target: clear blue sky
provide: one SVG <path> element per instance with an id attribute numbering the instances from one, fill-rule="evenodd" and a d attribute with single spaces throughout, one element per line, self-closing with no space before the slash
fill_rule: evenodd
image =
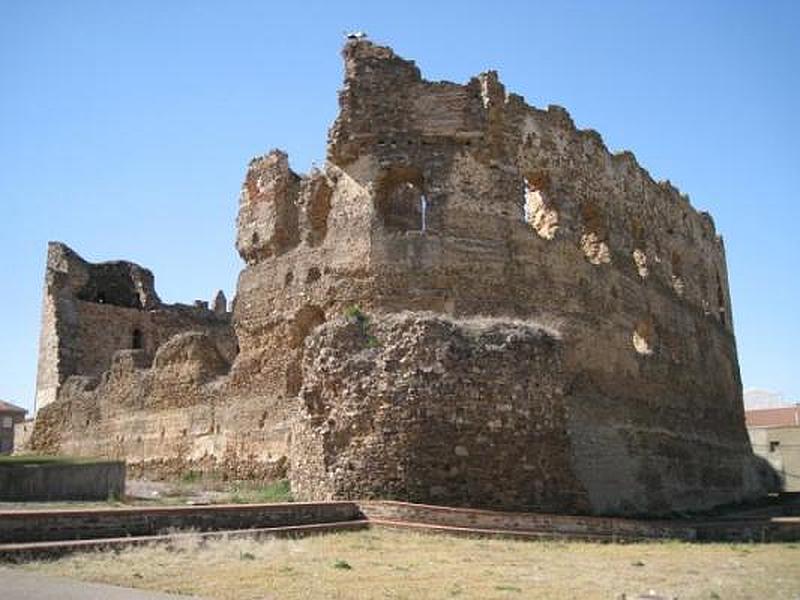
<path id="1" fill-rule="evenodd" d="M 800 2 L 644 2 L 400 2 L 74 1 L 1 0 L 0 5 L 0 271 L 0 398 L 32 407 L 46 241 L 63 240 L 89 260 L 131 259 L 153 269 L 162 300 L 192 302 L 222 287 L 231 298 L 241 264 L 233 246 L 238 191 L 248 159 L 277 146 L 286 150 L 295 169 L 304 170 L 324 157 L 326 131 L 335 116 L 342 73 L 339 53 L 343 30 L 361 29 L 419 64 L 427 78 L 463 82 L 484 69 L 497 69 L 507 87 L 539 107 L 552 103 L 566 106 L 579 126 L 598 129 L 612 150 L 631 149 L 656 179 L 670 179 L 688 194 L 696 208 L 711 211 L 726 241 L 739 354 L 745 387 L 768 388 L 800 401 L 800 279 L 800 208 Z"/>

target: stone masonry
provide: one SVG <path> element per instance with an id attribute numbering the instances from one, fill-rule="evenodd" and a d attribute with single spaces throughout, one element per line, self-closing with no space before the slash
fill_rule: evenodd
<path id="1" fill-rule="evenodd" d="M 173 326 L 182 309 L 160 307 L 149 272 L 134 265 L 72 267 L 74 253 L 60 245 L 50 247 L 38 383 L 39 413 L 30 442 L 34 449 L 126 457 L 134 470 L 165 472 L 218 468 L 233 476 L 270 477 L 288 473 L 298 499 L 392 498 L 451 505 L 608 514 L 654 514 L 697 509 L 759 497 L 767 488 L 770 472 L 751 452 L 746 435 L 723 243 L 709 214 L 697 212 L 670 183 L 654 181 L 629 152 L 611 154 L 595 131 L 577 129 L 565 109 L 553 105 L 542 111 L 506 91 L 493 71 L 462 84 L 424 81 L 416 65 L 367 40 L 344 46 L 345 81 L 324 167 L 301 176 L 290 169 L 287 155 L 277 150 L 250 162 L 241 194 L 236 246 L 246 265 L 239 276 L 231 329 L 219 301 Z M 104 323 L 124 323 L 129 337 L 132 314 L 141 318 L 142 349 L 109 341 L 96 325 L 110 303 L 116 307 Z"/>
<path id="2" fill-rule="evenodd" d="M 66 245 L 52 242 L 48 249 L 37 379 L 36 410 L 41 409 L 55 400 L 60 388 L 71 375 L 87 378 L 86 385 L 95 386 L 99 377 L 111 367 L 115 351 L 130 350 L 140 363 L 150 363 L 159 347 L 177 333 L 193 329 L 205 331 L 212 337 L 230 363 L 238 350 L 227 309 L 209 311 L 207 304 L 198 301 L 195 305 L 166 305 L 161 302 L 154 288 L 154 278 L 151 272 L 133 263 L 122 261 L 93 264 L 85 261 Z"/>

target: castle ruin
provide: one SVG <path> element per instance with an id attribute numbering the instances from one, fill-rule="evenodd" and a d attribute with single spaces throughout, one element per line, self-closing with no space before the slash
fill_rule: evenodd
<path id="1" fill-rule="evenodd" d="M 221 470 L 233 477 L 289 477 L 297 499 L 384 497 L 449 505 L 607 514 L 661 514 L 676 510 L 696 510 L 757 497 L 765 492 L 766 474 L 747 442 L 723 244 L 709 214 L 697 212 L 669 182 L 655 182 L 629 152 L 610 154 L 597 132 L 577 129 L 565 109 L 553 106 L 541 111 L 505 89 L 493 71 L 461 84 L 425 81 L 414 63 L 364 39 L 344 46 L 345 76 L 338 117 L 330 131 L 325 167 L 302 176 L 291 171 L 286 154 L 276 150 L 250 162 L 241 194 L 236 247 L 244 261 L 231 316 L 221 298 L 214 308 L 161 305 L 150 272 L 130 263 L 87 264 L 62 244 L 51 244 L 48 258 L 37 390 L 37 419 L 28 443 L 33 450 L 126 458 L 132 471 L 163 475 L 194 470 Z"/>

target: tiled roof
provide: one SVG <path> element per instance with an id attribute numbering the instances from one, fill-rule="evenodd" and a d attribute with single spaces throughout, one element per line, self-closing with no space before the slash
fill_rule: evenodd
<path id="1" fill-rule="evenodd" d="M 746 426 L 750 427 L 777 427 L 800 426 L 800 405 L 779 408 L 750 410 L 745 411 Z"/>
<path id="2" fill-rule="evenodd" d="M 0 400 L 0 412 L 8 412 L 27 413 L 27 410 L 23 408 L 7 402 Z"/>

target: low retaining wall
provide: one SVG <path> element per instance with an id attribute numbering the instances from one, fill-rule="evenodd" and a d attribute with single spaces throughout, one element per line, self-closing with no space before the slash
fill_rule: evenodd
<path id="1" fill-rule="evenodd" d="M 800 541 L 800 517 L 722 519 L 702 521 L 656 521 L 465 509 L 385 501 L 202 506 L 192 506 L 0 512 L 0 560 L 25 560 L 30 556 L 56 555 L 74 551 L 148 543 L 168 543 L 176 536 L 188 534 L 210 539 L 225 536 L 239 537 L 285 535 L 295 536 L 335 531 L 347 531 L 373 527 L 403 528 L 430 533 L 527 539 L 547 538 L 578 539 L 612 542 L 667 538 L 700 541 Z"/>
<path id="2" fill-rule="evenodd" d="M 197 506 L 151 507 L 124 509 L 88 509 L 41 511 L 0 511 L 0 544 L 48 541 L 111 538 L 155 535 L 174 530 L 219 531 L 344 522 L 363 518 L 357 504 L 350 502 L 324 502 L 320 503 L 299 503 Z"/>
<path id="3" fill-rule="evenodd" d="M 629 519 L 514 512 L 459 508 L 389 501 L 365 501 L 358 504 L 365 516 L 374 524 L 409 523 L 475 530 L 537 534 L 574 539 L 596 539 L 614 541 L 669 538 L 688 540 L 695 539 L 696 533 L 693 527 L 672 521 L 650 521 Z"/>
<path id="4" fill-rule="evenodd" d="M 235 530 L 196 532 L 176 532 L 162 535 L 142 536 L 134 536 L 119 538 L 100 538 L 94 539 L 20 543 L 12 544 L 0 544 L 0 565 L 4 562 L 25 562 L 29 560 L 57 558 L 69 553 L 128 548 L 134 546 L 160 544 L 171 545 L 180 544 L 182 540 L 189 540 L 193 543 L 215 540 L 248 539 L 258 540 L 266 538 L 285 537 L 296 538 L 327 533 L 365 530 L 369 528 L 369 524 L 365 519 L 357 520 L 316 524 Z"/>
<path id="5" fill-rule="evenodd" d="M 779 517 L 775 518 L 764 518 L 742 519 L 726 521 L 715 521 L 695 524 L 698 541 L 753 542 L 795 542 L 800 541 L 800 518 L 794 517 Z"/>
<path id="6" fill-rule="evenodd" d="M 69 463 L 29 463 L 21 462 L 17 463 L 0 464 L 0 501 L 45 501 L 68 500 L 106 500 L 112 497 L 122 497 L 125 489 L 125 462 Z"/>

